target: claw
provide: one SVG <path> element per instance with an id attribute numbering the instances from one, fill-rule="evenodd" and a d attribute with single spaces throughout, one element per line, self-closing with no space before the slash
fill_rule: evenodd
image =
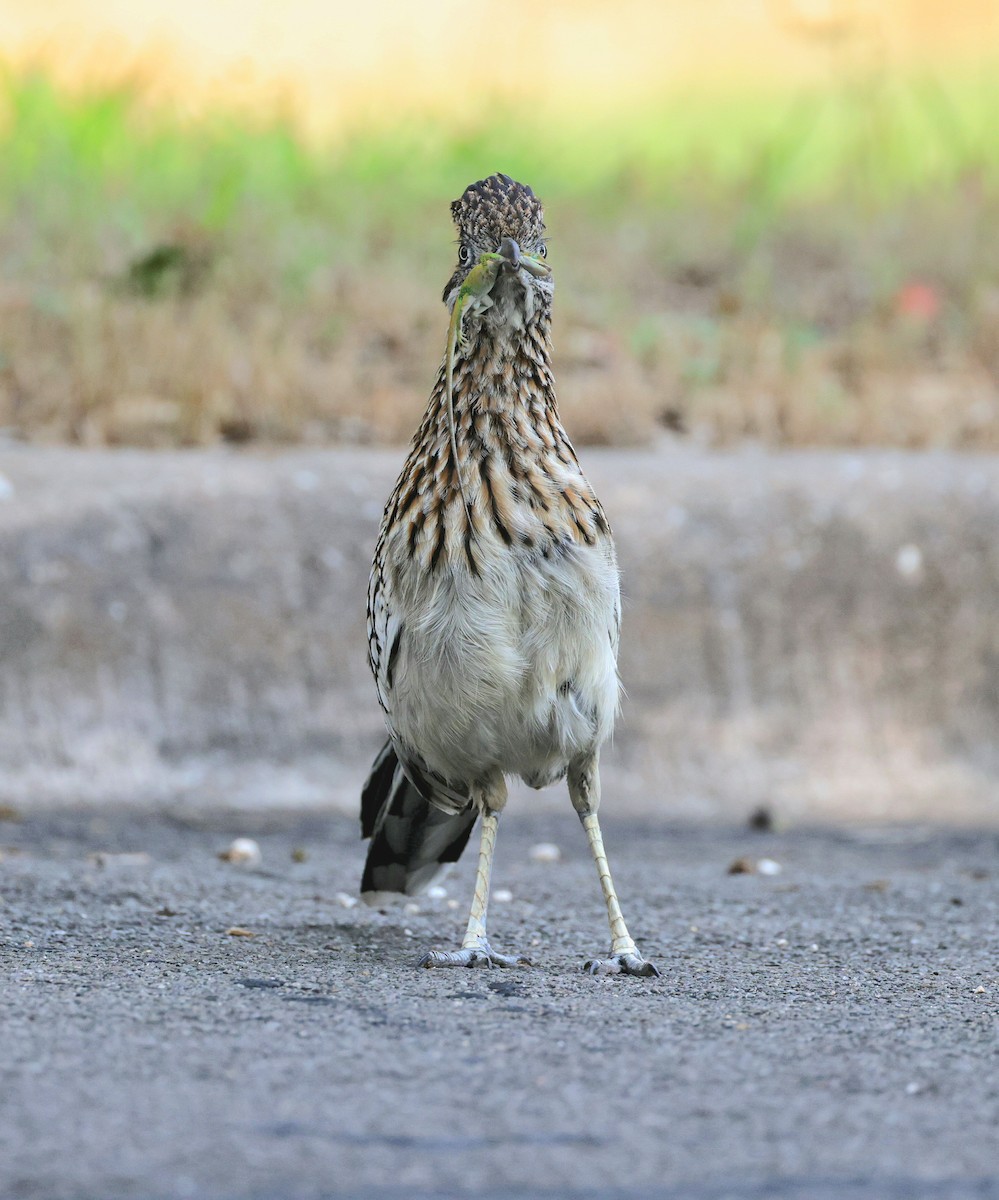
<path id="1" fill-rule="evenodd" d="M 659 977 L 660 973 L 653 963 L 633 953 L 620 953 L 605 959 L 595 959 L 587 961 L 582 970 L 591 975 L 625 974 L 642 977 Z"/>

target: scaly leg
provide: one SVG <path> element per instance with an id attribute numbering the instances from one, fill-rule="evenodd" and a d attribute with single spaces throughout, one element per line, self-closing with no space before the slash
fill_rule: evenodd
<path id="1" fill-rule="evenodd" d="M 426 968 L 453 966 L 478 967 L 532 965 L 527 957 L 502 955 L 492 950 L 487 939 L 486 926 L 491 868 L 498 826 L 499 814 L 506 801 L 505 783 L 501 777 L 478 800 L 482 809 L 482 823 L 480 847 L 473 895 L 466 932 L 459 952 L 431 950 L 420 959 L 417 965 Z"/>
<path id="2" fill-rule="evenodd" d="M 640 976 L 658 976 L 659 972 L 651 962 L 641 957 L 625 923 L 613 882 L 604 847 L 597 814 L 600 798 L 598 756 L 594 756 L 570 768 L 568 779 L 570 797 L 583 825 L 597 869 L 606 906 L 612 937 L 609 957 L 605 959 L 594 959 L 584 963 L 584 970 L 591 974 L 613 974 L 622 973 Z"/>

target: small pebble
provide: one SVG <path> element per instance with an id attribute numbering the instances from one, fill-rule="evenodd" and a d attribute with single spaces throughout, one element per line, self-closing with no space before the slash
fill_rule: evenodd
<path id="1" fill-rule="evenodd" d="M 407 902 L 403 908 L 403 912 L 408 915 L 414 915 L 419 914 L 421 910 L 419 905 L 414 902 Z"/>
<path id="2" fill-rule="evenodd" d="M 752 860 L 746 857 L 739 857 L 732 862 L 727 869 L 727 873 L 731 875 L 754 873 L 756 868 Z"/>
<path id="3" fill-rule="evenodd" d="M 427 889 L 426 895 L 429 899 L 437 901 L 447 898 L 447 889 L 440 885 L 433 885 Z"/>
<path id="4" fill-rule="evenodd" d="M 228 936 L 244 938 L 252 938 L 257 935 L 252 931 L 243 927 L 237 927 L 233 926 L 225 931 Z"/>
<path id="5" fill-rule="evenodd" d="M 291 852 L 291 860 L 295 863 L 304 863 L 308 858 L 308 853 L 303 847 L 294 847 Z"/>
<path id="6" fill-rule="evenodd" d="M 357 898 L 344 892 L 337 892 L 334 898 L 335 903 L 342 907 L 349 909 L 357 906 L 359 902 Z"/>
<path id="7" fill-rule="evenodd" d="M 245 837 L 240 837 L 233 840 L 229 847 L 217 855 L 221 861 L 246 865 L 256 865 L 261 861 L 262 855 L 259 845 L 255 840 Z"/>
<path id="8" fill-rule="evenodd" d="M 545 842 L 534 844 L 529 850 L 528 856 L 531 861 L 539 863 L 556 863 L 561 861 L 561 851 L 559 846 L 553 843 Z"/>
<path id="9" fill-rule="evenodd" d="M 760 832 L 771 832 L 774 828 L 774 819 L 772 810 L 766 805 L 760 805 L 752 811 L 748 819 L 748 827 L 752 830 Z"/>
<path id="10" fill-rule="evenodd" d="M 907 544 L 900 548 L 896 556 L 895 564 L 897 572 L 904 578 L 913 579 L 921 574 L 923 565 L 923 554 L 919 547 L 913 544 Z"/>
<path id="11" fill-rule="evenodd" d="M 769 858 L 763 858 L 758 861 L 757 865 L 757 869 L 760 874 L 767 876 L 774 876 L 780 873 L 782 869 L 781 864 Z"/>
<path id="12" fill-rule="evenodd" d="M 502 903 L 507 903 L 513 901 L 513 894 L 511 890 L 507 888 L 497 888 L 491 893 L 491 897 L 495 902 Z"/>

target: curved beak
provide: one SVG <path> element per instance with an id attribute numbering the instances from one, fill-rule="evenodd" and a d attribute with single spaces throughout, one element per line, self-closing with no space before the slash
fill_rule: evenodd
<path id="1" fill-rule="evenodd" d="M 511 238 L 504 238 L 498 249 L 497 254 L 502 261 L 502 265 L 505 269 L 516 272 L 522 269 L 535 278 L 543 278 L 551 274 L 551 267 L 539 260 L 536 256 L 523 253 L 517 241 Z"/>
<path id="2" fill-rule="evenodd" d="M 498 254 L 505 260 L 504 264 L 515 270 L 519 268 L 521 264 L 521 250 L 519 244 L 513 239 L 508 237 L 503 239 L 498 249 Z"/>

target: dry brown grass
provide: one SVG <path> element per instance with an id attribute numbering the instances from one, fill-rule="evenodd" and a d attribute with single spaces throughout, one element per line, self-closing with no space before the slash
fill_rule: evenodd
<path id="1" fill-rule="evenodd" d="M 630 230 L 640 243 L 630 254 L 614 253 L 614 232 L 575 224 L 552 247 L 558 282 L 556 364 L 564 416 L 579 442 L 641 444 L 665 430 L 722 445 L 746 437 L 777 445 L 832 444 L 999 448 L 999 285 L 983 280 L 950 282 L 938 272 L 875 290 L 870 267 L 846 238 L 822 269 L 809 265 L 797 234 L 793 245 L 772 241 L 767 282 L 759 284 L 758 261 L 656 261 L 656 230 Z M 231 256 L 189 289 L 172 286 L 157 296 L 134 295 L 116 281 L 75 280 L 50 290 L 11 282 L 0 288 L 0 322 L 5 357 L 0 368 L 0 427 L 29 440 L 164 446 L 246 440 L 396 442 L 409 437 L 441 356 L 446 320 L 438 298 L 449 247 L 437 246 L 435 276 L 414 241 L 412 271 L 400 263 L 404 248 L 374 269 L 348 265 L 323 269 L 296 297 L 271 293 L 267 280 Z M 599 254 L 582 248 L 596 243 L 610 248 Z"/>
<path id="2" fill-rule="evenodd" d="M 195 125 L 146 112 L 127 89 L 81 100 L 30 79 L 9 84 L 9 122 L 0 126 L 0 430 L 15 438 L 87 444 L 196 445 L 218 442 L 398 442 L 417 422 L 443 351 L 446 321 L 439 292 L 453 265 L 446 203 L 472 177 L 503 165 L 536 185 L 546 201 L 556 279 L 556 369 L 566 422 L 579 442 L 639 445 L 665 433 L 721 444 L 751 437 L 772 445 L 813 444 L 999 449 L 999 182 L 994 167 L 988 90 L 968 101 L 915 83 L 909 91 L 865 88 L 817 99 L 805 113 L 777 98 L 755 108 L 733 101 L 645 114 L 645 127 L 614 128 L 561 146 L 555 129 L 540 130 L 531 146 L 516 114 L 500 114 L 463 141 L 436 129 L 359 135 L 329 158 L 308 150 L 288 126 Z"/>

